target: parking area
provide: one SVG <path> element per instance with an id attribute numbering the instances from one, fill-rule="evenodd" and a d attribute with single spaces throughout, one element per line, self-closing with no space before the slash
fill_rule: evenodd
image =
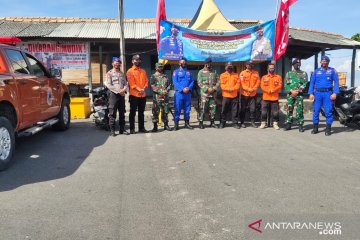
<path id="1" fill-rule="evenodd" d="M 246 216 L 255 215 L 260 217 L 271 214 L 296 214 L 322 216 L 326 214 L 359 214 L 360 185 L 359 180 L 360 165 L 358 144 L 360 135 L 359 130 L 341 126 L 338 122 L 334 123 L 332 137 L 326 137 L 322 131 L 316 135 L 310 135 L 311 124 L 310 115 L 306 115 L 305 132 L 300 134 L 296 129 L 286 132 L 282 130 L 249 128 L 237 130 L 231 127 L 223 129 L 188 130 L 184 129 L 174 132 L 161 131 L 156 133 L 109 137 L 107 132 L 95 128 L 91 120 L 75 120 L 68 131 L 62 133 L 47 130 L 28 138 L 20 139 L 17 144 L 14 164 L 6 171 L 0 173 L 0 239 L 156 239 L 242 239 L 248 224 Z M 150 111 L 146 111 L 146 128 L 151 129 Z M 198 123 L 192 115 L 192 123 L 195 127 Z M 322 121 L 321 130 L 326 125 Z"/>

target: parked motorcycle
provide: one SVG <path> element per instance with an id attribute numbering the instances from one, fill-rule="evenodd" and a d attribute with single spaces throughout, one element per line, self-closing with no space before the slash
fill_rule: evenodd
<path id="1" fill-rule="evenodd" d="M 346 125 L 352 123 L 356 124 L 360 129 L 360 87 L 356 88 L 344 89 L 340 89 L 340 93 L 337 96 L 334 106 L 335 111 L 339 119 L 339 123 Z"/>
<path id="2" fill-rule="evenodd" d="M 99 87 L 97 87 L 91 90 L 93 100 L 91 118 L 92 118 L 96 126 L 107 131 L 111 130 L 110 129 L 109 122 L 109 116 L 108 118 L 109 111 L 108 107 L 109 103 L 109 92 L 107 88 L 103 86 Z"/>

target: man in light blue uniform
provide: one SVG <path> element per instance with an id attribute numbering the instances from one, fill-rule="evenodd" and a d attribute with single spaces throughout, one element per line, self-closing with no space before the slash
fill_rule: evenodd
<path id="1" fill-rule="evenodd" d="M 189 124 L 191 105 L 191 92 L 193 88 L 194 84 L 194 80 L 193 76 L 190 71 L 187 70 L 186 65 L 186 59 L 182 58 L 179 62 L 179 68 L 173 72 L 173 78 L 172 76 L 173 83 L 175 90 L 174 116 L 175 126 L 175 130 L 179 130 L 179 122 L 181 110 L 184 109 L 185 128 L 193 129 Z"/>
<path id="2" fill-rule="evenodd" d="M 326 119 L 326 126 L 325 135 L 330 137 L 331 133 L 331 126 L 333 122 L 332 107 L 332 103 L 336 98 L 336 96 L 339 92 L 339 81 L 337 72 L 334 68 L 328 67 L 330 60 L 328 56 L 321 56 L 321 67 L 315 70 L 311 77 L 309 89 L 308 93 L 310 94 L 309 99 L 314 102 L 313 105 L 313 129 L 311 133 L 314 134 L 318 133 L 319 115 L 322 106 L 324 107 Z"/>

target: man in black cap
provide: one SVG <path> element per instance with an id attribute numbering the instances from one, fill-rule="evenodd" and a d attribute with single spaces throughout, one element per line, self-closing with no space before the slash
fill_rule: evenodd
<path id="1" fill-rule="evenodd" d="M 295 58 L 292 63 L 294 69 L 286 74 L 285 81 L 285 88 L 288 92 L 287 97 L 286 95 L 288 108 L 287 109 L 286 125 L 285 130 L 290 130 L 294 118 L 293 115 L 293 109 L 296 113 L 295 118 L 299 125 L 299 132 L 304 132 L 303 123 L 304 125 L 303 106 L 303 91 L 307 84 L 308 80 L 308 76 L 306 72 L 300 70 L 301 63 L 301 59 Z"/>
<path id="2" fill-rule="evenodd" d="M 151 77 L 151 86 L 153 93 L 153 106 L 152 108 L 153 118 L 152 118 L 154 126 L 152 132 L 158 132 L 158 122 L 160 111 L 162 112 L 161 116 L 164 123 L 164 130 L 172 131 L 168 124 L 168 118 L 169 108 L 168 104 L 169 100 L 168 97 L 168 93 L 171 88 L 171 82 L 166 74 L 164 74 L 164 66 L 161 62 L 155 64 L 156 71 Z"/>
<path id="3" fill-rule="evenodd" d="M 115 123 L 117 111 L 119 112 L 119 121 L 120 129 L 119 133 L 121 134 L 130 135 L 125 129 L 125 95 L 128 90 L 128 84 L 126 80 L 125 74 L 120 70 L 120 65 L 122 64 L 121 60 L 117 57 L 113 57 L 112 62 L 113 69 L 108 72 L 107 71 L 105 85 L 110 91 L 109 102 L 109 116 L 110 136 L 116 136 L 115 131 Z"/>
<path id="4" fill-rule="evenodd" d="M 204 115 L 208 108 L 209 112 L 210 122 L 210 127 L 216 128 L 218 127 L 215 123 L 215 117 L 217 104 L 216 103 L 216 93 L 218 92 L 220 83 L 219 82 L 219 77 L 215 70 L 213 70 L 212 65 L 212 58 L 206 58 L 204 68 L 199 71 L 197 80 L 200 91 L 199 114 L 199 126 L 201 130 L 205 128 L 203 123 L 204 119 Z"/>

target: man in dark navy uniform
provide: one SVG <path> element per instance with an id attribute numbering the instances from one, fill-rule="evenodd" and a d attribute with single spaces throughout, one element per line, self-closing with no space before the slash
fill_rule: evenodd
<path id="1" fill-rule="evenodd" d="M 179 29 L 176 25 L 172 25 L 171 30 L 171 36 L 167 36 L 160 40 L 160 50 L 162 53 L 162 57 L 163 59 L 172 60 L 180 60 L 183 55 L 183 45 L 182 40 L 178 39 Z"/>
<path id="2" fill-rule="evenodd" d="M 330 60 L 328 56 L 321 56 L 321 67 L 315 70 L 311 77 L 309 89 L 308 93 L 310 94 L 309 99 L 314 102 L 313 105 L 313 129 L 311 133 L 314 134 L 318 133 L 319 115 L 321 107 L 323 106 L 325 111 L 326 121 L 326 126 L 325 135 L 330 137 L 331 133 L 331 126 L 333 122 L 332 107 L 332 103 L 336 98 L 336 96 L 339 92 L 339 81 L 337 72 L 334 68 L 328 67 Z"/>

